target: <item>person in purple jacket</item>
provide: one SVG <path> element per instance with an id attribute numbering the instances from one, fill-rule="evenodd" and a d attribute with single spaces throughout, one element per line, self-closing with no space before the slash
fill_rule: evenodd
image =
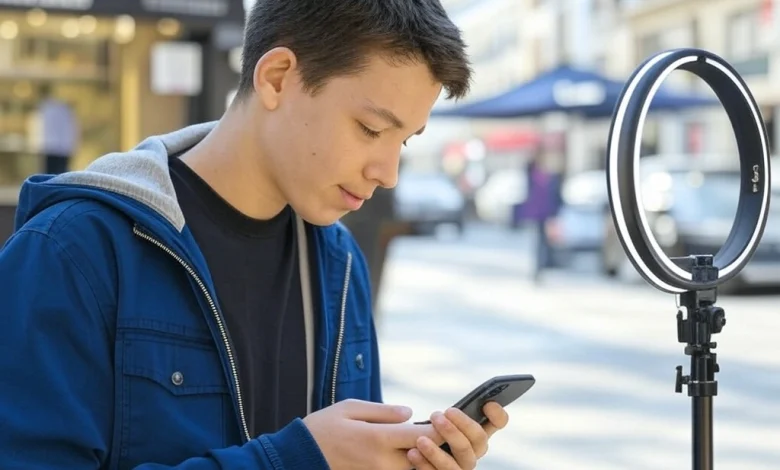
<path id="1" fill-rule="evenodd" d="M 248 16 L 238 94 L 221 119 L 146 139 L 131 151 L 103 155 L 82 171 L 30 176 L 21 189 L 14 233 L 0 253 L 0 469 L 267 470 L 472 470 L 487 450 L 488 437 L 507 424 L 507 414 L 496 402 L 483 407 L 490 422 L 483 427 L 455 408 L 433 413 L 430 424 L 413 424 L 408 408 L 381 403 L 380 369 L 367 263 L 350 233 L 337 221 L 348 212 L 358 210 L 377 188 L 396 186 L 401 146 L 425 128 L 431 109 L 443 90 L 452 98 L 466 95 L 471 75 L 461 36 L 437 0 L 258 0 Z"/>
<path id="2" fill-rule="evenodd" d="M 530 222 L 536 230 L 536 244 L 533 275 L 534 282 L 539 282 L 545 269 L 553 265 L 553 251 L 550 234 L 550 230 L 554 225 L 555 218 L 560 210 L 562 204 L 561 185 L 561 174 L 550 170 L 550 164 L 545 165 L 545 153 L 539 152 L 529 161 L 526 172 L 528 180 L 528 194 L 526 199 L 517 209 L 519 218 Z"/>

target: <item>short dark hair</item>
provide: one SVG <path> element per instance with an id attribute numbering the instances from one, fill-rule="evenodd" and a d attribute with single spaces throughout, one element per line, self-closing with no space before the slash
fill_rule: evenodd
<path id="1" fill-rule="evenodd" d="M 371 54 L 384 54 L 390 61 L 421 61 L 427 64 L 433 77 L 443 86 L 448 98 L 463 98 L 469 92 L 472 72 L 460 31 L 448 17 L 439 0 L 257 0 L 247 18 L 244 37 L 243 61 L 237 96 L 242 99 L 253 91 L 253 76 L 257 60 L 274 47 L 288 47 L 296 54 L 304 87 L 310 93 L 315 94 L 330 78 L 358 73 L 365 67 Z"/>

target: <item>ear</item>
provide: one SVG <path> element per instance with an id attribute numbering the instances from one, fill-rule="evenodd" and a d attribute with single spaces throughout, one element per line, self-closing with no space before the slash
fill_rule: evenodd
<path id="1" fill-rule="evenodd" d="M 254 71 L 253 82 L 255 91 L 266 109 L 273 110 L 278 107 L 281 96 L 285 89 L 294 85 L 296 81 L 296 75 L 297 59 L 295 55 L 288 47 L 277 47 L 264 54 L 256 64 Z"/>

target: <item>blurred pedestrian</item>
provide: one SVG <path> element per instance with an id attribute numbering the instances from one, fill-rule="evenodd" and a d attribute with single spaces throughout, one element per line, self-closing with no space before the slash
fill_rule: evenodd
<path id="1" fill-rule="evenodd" d="M 535 244 L 534 257 L 533 280 L 538 283 L 541 279 L 544 271 L 554 265 L 554 256 L 552 238 L 556 230 L 556 217 L 562 204 L 561 187 L 561 173 L 553 171 L 552 166 L 547 164 L 544 153 L 538 152 L 529 161 L 526 172 L 528 179 L 528 195 L 524 203 L 520 207 L 520 218 L 528 221 L 534 226 Z"/>
<path id="2" fill-rule="evenodd" d="M 44 157 L 45 173 L 55 175 L 68 171 L 69 165 L 79 142 L 79 123 L 74 111 L 69 104 L 53 95 L 50 84 L 46 84 L 41 87 L 40 92 L 42 99 L 38 109 L 40 122 L 39 126 L 41 151 Z"/>
<path id="3" fill-rule="evenodd" d="M 101 156 L 84 171 L 32 176 L 23 186 L 17 216 L 18 229 L 0 253 L 0 378 L 0 468 L 135 469 L 265 469 L 269 470 L 386 469 L 472 469 L 486 452 L 488 437 L 507 424 L 507 413 L 495 402 L 483 408 L 490 421 L 484 427 L 457 409 L 432 415 L 433 424 L 408 424 L 412 410 L 381 404 L 378 347 L 372 316 L 369 270 L 357 244 L 338 221 L 346 212 L 358 210 L 377 188 L 396 185 L 400 150 L 407 139 L 421 132 L 443 88 L 451 97 L 465 96 L 471 78 L 463 40 L 437 0 L 257 0 L 247 19 L 241 74 L 237 96 L 220 120 L 146 139 L 131 151 Z M 438 446 L 447 441 L 451 455 Z"/>

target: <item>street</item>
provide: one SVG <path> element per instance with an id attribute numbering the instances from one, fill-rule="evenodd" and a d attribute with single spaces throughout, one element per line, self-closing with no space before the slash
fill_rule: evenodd
<path id="1" fill-rule="evenodd" d="M 386 266 L 379 306 L 379 329 L 386 402 L 409 405 L 415 410 L 414 419 L 427 419 L 431 411 L 442 410 L 494 374 L 534 374 L 537 385 L 509 407 L 510 425 L 492 439 L 490 451 L 477 467 L 481 470 L 660 470 L 691 469 L 691 400 L 686 393 L 674 394 L 675 366 L 683 364 L 685 373 L 689 372 L 689 358 L 676 337 L 675 298 L 640 283 L 608 281 L 586 266 L 570 272 L 552 272 L 539 287 L 529 281 L 529 242 L 521 235 L 485 227 L 469 229 L 462 239 L 407 238 L 394 241 Z M 777 295 L 722 297 L 717 304 L 725 309 L 728 322 L 717 340 L 719 394 L 714 400 L 714 432 L 715 466 L 720 470 L 776 470 L 780 457 L 780 350 L 773 335 L 780 330 Z"/>

